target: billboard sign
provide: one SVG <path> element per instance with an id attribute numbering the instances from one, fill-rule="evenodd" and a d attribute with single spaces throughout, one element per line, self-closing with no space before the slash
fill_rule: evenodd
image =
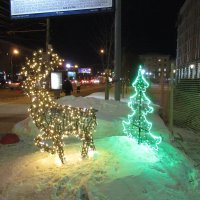
<path id="1" fill-rule="evenodd" d="M 51 72 L 51 89 L 54 90 L 61 90 L 62 88 L 62 73 L 60 72 Z"/>
<path id="2" fill-rule="evenodd" d="M 76 72 L 71 71 L 67 71 L 69 72 L 66 74 L 68 74 L 68 78 L 73 79 L 75 79 L 76 75 Z"/>
<path id="3" fill-rule="evenodd" d="M 111 10 L 113 6 L 113 0 L 60 0 L 10 0 L 11 14 L 11 18 L 14 19 L 25 18 L 46 17 L 52 16 L 67 15 L 76 14 L 91 13 Z"/>
<path id="4" fill-rule="evenodd" d="M 88 73 L 86 74 L 91 74 L 91 68 L 79 68 L 78 71 L 78 73 L 84 73 L 82 74 Z"/>

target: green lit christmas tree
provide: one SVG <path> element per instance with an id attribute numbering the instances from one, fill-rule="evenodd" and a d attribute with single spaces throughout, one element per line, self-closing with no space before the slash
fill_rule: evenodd
<path id="1" fill-rule="evenodd" d="M 132 138 L 136 138 L 138 142 L 138 144 L 146 144 L 157 150 L 158 150 L 158 144 L 161 143 L 161 138 L 162 137 L 153 135 L 150 131 L 152 127 L 152 123 L 148 121 L 146 117 L 148 114 L 153 112 L 153 107 L 150 106 L 151 101 L 149 99 L 146 95 L 146 90 L 149 86 L 149 84 L 145 79 L 143 75 L 143 71 L 141 66 L 139 66 L 139 69 L 138 74 L 136 79 L 133 83 L 132 85 L 135 89 L 135 93 L 132 97 L 131 95 L 128 105 L 131 109 L 132 110 L 132 114 L 128 115 L 128 120 L 122 122 L 124 128 L 124 132 L 127 136 Z"/>

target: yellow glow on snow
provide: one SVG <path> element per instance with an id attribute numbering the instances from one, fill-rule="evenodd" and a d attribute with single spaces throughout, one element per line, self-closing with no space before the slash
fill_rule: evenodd
<path id="1" fill-rule="evenodd" d="M 54 162 L 55 160 L 55 164 L 57 167 L 61 167 L 62 165 L 62 163 L 58 155 L 55 155 Z"/>

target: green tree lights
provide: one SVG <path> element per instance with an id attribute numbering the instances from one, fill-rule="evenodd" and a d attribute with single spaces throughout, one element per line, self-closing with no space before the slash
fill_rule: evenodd
<path id="1" fill-rule="evenodd" d="M 151 101 L 149 99 L 146 95 L 146 90 L 149 86 L 149 84 L 145 79 L 143 75 L 142 67 L 140 65 L 139 68 L 138 74 L 135 81 L 134 81 L 132 85 L 135 89 L 135 93 L 132 97 L 131 95 L 128 105 L 131 109 L 132 110 L 132 114 L 128 115 L 128 120 L 122 122 L 124 128 L 124 132 L 127 136 L 132 138 L 136 138 L 138 142 L 138 144 L 142 144 L 140 143 L 146 144 L 157 150 L 158 150 L 158 144 L 161 143 L 161 138 L 162 137 L 153 135 L 150 131 L 152 126 L 152 123 L 147 120 L 146 117 L 148 113 L 152 113 L 154 108 L 150 106 Z"/>

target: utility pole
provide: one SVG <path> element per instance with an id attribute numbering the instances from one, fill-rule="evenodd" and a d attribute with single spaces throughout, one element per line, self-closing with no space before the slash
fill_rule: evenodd
<path id="1" fill-rule="evenodd" d="M 114 70 L 115 76 L 115 99 L 116 101 L 120 101 L 121 85 L 120 81 L 121 75 L 121 0 L 116 0 L 115 3 L 115 53 L 114 58 L 115 66 Z"/>
<path id="2" fill-rule="evenodd" d="M 48 17 L 46 20 L 46 52 L 48 52 L 50 39 L 50 20 Z"/>
<path id="3" fill-rule="evenodd" d="M 51 47 L 50 46 L 50 20 L 48 17 L 46 20 L 46 49 L 47 61 L 49 61 L 49 59 L 50 59 L 48 55 L 48 51 Z M 60 95 L 61 91 L 59 90 L 54 90 L 54 98 L 56 99 L 60 98 Z M 52 77 L 48 77 L 48 81 L 47 81 L 49 84 L 49 86 L 47 87 L 51 88 L 50 84 L 51 78 Z"/>

